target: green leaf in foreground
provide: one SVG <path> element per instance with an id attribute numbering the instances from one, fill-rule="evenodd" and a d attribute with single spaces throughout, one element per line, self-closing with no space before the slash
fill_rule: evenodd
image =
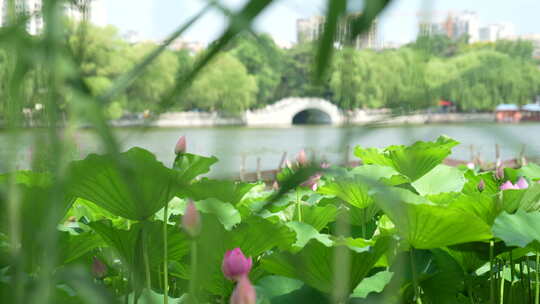
<path id="1" fill-rule="evenodd" d="M 206 157 L 198 155 L 186 153 L 182 153 L 177 155 L 174 161 L 173 168 L 178 174 L 178 182 L 182 184 L 188 184 L 196 177 L 202 174 L 208 173 L 212 165 L 216 163 L 219 160 L 215 157 Z"/>
<path id="2" fill-rule="evenodd" d="M 202 212 L 214 214 L 224 226 L 226 230 L 231 230 L 231 228 L 241 222 L 241 218 L 240 214 L 236 208 L 232 205 L 227 203 L 221 202 L 220 200 L 213 198 L 209 198 L 207 199 L 196 203 L 197 208 Z"/>
<path id="3" fill-rule="evenodd" d="M 471 212 L 464 210 L 455 209 L 447 206 L 435 205 L 428 200 L 405 189 L 384 187 L 376 190 L 375 201 L 388 216 L 397 227 L 399 235 L 404 238 L 414 247 L 420 249 L 428 249 L 469 242 L 486 240 L 491 238 L 491 231 L 489 225 Z"/>
<path id="4" fill-rule="evenodd" d="M 98 155 L 92 154 L 83 160 L 73 162 L 69 169 L 71 183 L 68 188 L 72 196 L 88 200 L 114 214 L 133 220 L 145 220 L 162 208 L 171 200 L 175 193 L 174 188 L 177 182 L 176 177 L 176 172 L 165 167 L 162 163 L 157 161 L 153 154 L 143 149 L 133 148 L 128 151 L 120 154 L 119 158 L 122 168 L 111 155 Z"/>
<path id="5" fill-rule="evenodd" d="M 320 234 L 315 228 L 308 224 L 299 222 L 289 222 L 285 225 L 292 229 L 296 234 L 296 242 L 292 247 L 296 249 L 300 249 L 304 247 L 310 240 L 314 239 L 318 241 L 328 247 L 333 246 L 333 241 L 329 237 L 329 235 L 325 234 Z"/>
<path id="6" fill-rule="evenodd" d="M 370 292 L 380 293 L 390 281 L 393 277 L 393 273 L 389 271 L 382 271 L 377 273 L 370 277 L 366 278 L 356 287 L 350 297 L 357 298 L 366 298 Z"/>
<path id="7" fill-rule="evenodd" d="M 215 180 L 204 178 L 203 179 L 192 184 L 187 187 L 182 187 L 178 193 L 180 197 L 187 197 L 196 201 L 203 200 L 210 198 L 214 198 L 224 202 L 230 203 L 234 205 L 238 204 L 251 189 L 258 185 L 255 183 L 245 183 L 228 180 Z"/>
<path id="8" fill-rule="evenodd" d="M 525 247 L 532 243 L 539 247 L 540 237 L 540 212 L 535 212 L 527 213 L 522 210 L 517 210 L 516 214 L 510 214 L 505 212 L 500 214 L 495 220 L 493 227 L 493 235 L 498 238 L 504 241 L 506 245 L 511 246 Z"/>
<path id="9" fill-rule="evenodd" d="M 326 293 L 330 293 L 333 288 L 334 271 L 336 268 L 334 256 L 336 251 L 336 247 L 327 247 L 318 241 L 312 240 L 299 252 L 295 254 L 285 252 L 275 253 L 263 259 L 261 265 L 266 271 L 278 275 L 298 279 L 319 290 Z M 346 248 L 350 258 L 349 286 L 347 288 L 350 293 L 358 285 L 389 247 L 390 243 L 390 238 L 380 238 L 372 247 L 368 246 L 354 250 L 347 246 L 339 248 Z"/>
<path id="10" fill-rule="evenodd" d="M 439 165 L 411 184 L 421 195 L 437 194 L 447 192 L 459 192 L 462 190 L 466 180 L 462 171 L 456 168 L 443 165 Z"/>
<path id="11" fill-rule="evenodd" d="M 269 299 L 287 294 L 301 288 L 303 284 L 301 281 L 285 277 L 270 275 L 272 276 L 266 276 L 259 280 L 257 282 L 256 286 L 260 288 L 259 290 Z"/>
<path id="12" fill-rule="evenodd" d="M 503 207 L 507 212 L 512 213 L 519 209 L 525 210 L 527 212 L 540 210 L 540 184 L 534 183 L 528 189 L 512 190 L 506 190 L 502 192 L 503 200 Z"/>
<path id="13" fill-rule="evenodd" d="M 390 146 L 383 150 L 371 149 L 365 149 L 357 146 L 355 150 L 355 155 L 361 159 L 366 164 L 375 164 L 392 167 L 398 172 L 408 177 L 411 181 L 415 181 L 426 174 L 442 162 L 445 158 L 451 154 L 451 149 L 458 144 L 458 142 L 446 136 L 441 136 L 434 142 L 427 142 L 419 141 L 410 146 Z"/>

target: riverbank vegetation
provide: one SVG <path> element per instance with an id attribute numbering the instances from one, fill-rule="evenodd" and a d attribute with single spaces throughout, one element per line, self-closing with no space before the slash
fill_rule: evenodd
<path id="1" fill-rule="evenodd" d="M 268 35 L 245 33 L 228 43 L 222 54 L 193 81 L 193 86 L 184 94 L 171 101 L 171 110 L 188 110 L 219 111 L 235 115 L 247 109 L 263 107 L 285 97 L 293 96 L 326 98 L 344 109 L 369 108 L 390 108 L 406 110 L 424 109 L 436 106 L 439 99 L 452 100 L 462 111 L 492 111 L 496 105 L 503 103 L 526 104 L 532 102 L 540 90 L 540 71 L 532 56 L 533 44 L 526 41 L 499 41 L 495 43 L 467 44 L 465 40 L 453 41 L 444 36 L 421 37 L 415 42 L 400 48 L 377 51 L 345 48 L 336 50 L 335 59 L 320 82 L 314 83 L 315 44 L 300 44 L 288 49 L 280 49 Z M 88 88 L 93 96 L 99 96 L 111 88 L 114 81 L 158 46 L 154 41 L 131 43 L 122 38 L 117 29 L 111 26 L 103 28 L 90 25 L 72 25 L 65 36 L 67 51 L 77 57 L 75 69 L 79 69 Z M 149 65 L 124 93 L 116 95 L 107 106 L 109 116 L 116 119 L 126 113 L 139 113 L 147 110 L 156 111 L 160 101 L 205 53 L 193 54 L 186 50 L 166 50 Z M 25 107 L 34 108 L 43 96 L 46 83 L 43 79 L 42 66 L 38 64 L 22 79 L 26 101 Z M 0 72 L 10 67 L 4 53 L 0 51 Z M 35 38 L 27 36 L 24 41 L 31 47 Z M 5 87 L 8 83 L 2 79 L 1 84 Z M 6 77 L 7 73 L 0 73 L 0 77 Z M 0 95 L 6 92 L 5 88 L 0 91 Z M 35 57 L 30 53 L 21 55 Z M 4 50 L 10 48 L 4 44 Z"/>
<path id="2" fill-rule="evenodd" d="M 230 298 L 232 304 L 282 303 L 539 303 L 540 167 L 532 164 L 516 169 L 498 167 L 496 172 L 483 172 L 465 167 L 449 167 L 441 163 L 458 143 L 445 136 L 433 142 L 418 142 L 410 146 L 391 146 L 384 149 L 356 147 L 355 154 L 365 164 L 352 169 L 311 160 L 303 152 L 277 175 L 275 185 L 200 178 L 219 160 L 188 153 L 185 137 L 180 139 L 175 149 L 176 157 L 170 169 L 157 161 L 151 152 L 136 147 L 117 155 L 93 155 L 67 163 L 65 181 L 59 186 L 48 170 L 16 171 L 0 176 L 0 194 L 17 190 L 18 212 L 0 212 L 0 300 L 4 303 L 29 303 L 44 284 L 55 282 L 46 292 L 55 303 L 225 303 Z M 1 199 L 1 210 L 13 210 L 10 201 Z"/>

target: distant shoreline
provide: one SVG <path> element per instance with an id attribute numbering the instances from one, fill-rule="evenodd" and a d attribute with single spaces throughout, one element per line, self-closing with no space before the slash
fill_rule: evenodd
<path id="1" fill-rule="evenodd" d="M 140 127 L 163 128 L 196 127 L 223 127 L 227 126 L 234 127 L 279 128 L 284 128 L 296 126 L 300 126 L 303 124 L 274 124 L 270 123 L 266 124 L 248 125 L 242 117 L 233 118 L 229 117 L 222 117 L 216 113 L 194 112 L 178 112 L 176 113 L 167 113 L 154 120 L 150 118 L 144 119 L 120 119 L 108 121 L 111 127 L 122 128 L 136 128 Z M 328 124 L 326 125 L 344 126 L 348 125 L 359 126 L 369 125 L 380 126 L 414 125 L 431 124 L 487 123 L 495 123 L 495 113 L 420 113 L 417 114 L 394 116 L 386 114 L 366 115 L 359 118 L 354 117 L 338 124 Z M 44 126 L 29 124 L 22 128 L 43 128 Z M 7 129 L 5 125 L 0 122 L 0 130 Z M 91 125 L 80 125 L 79 128 L 91 128 Z M 323 124 L 311 124 L 314 125 L 325 125 Z"/>

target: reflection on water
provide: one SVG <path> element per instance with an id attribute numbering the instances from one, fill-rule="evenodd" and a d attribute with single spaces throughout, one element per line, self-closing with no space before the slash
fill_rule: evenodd
<path id="1" fill-rule="evenodd" d="M 347 146 L 383 147 L 396 144 L 409 144 L 419 140 L 433 140 L 443 133 L 463 143 L 455 149 L 452 158 L 470 160 L 470 145 L 474 146 L 484 160 L 494 160 L 495 144 L 500 144 L 503 158 L 512 158 L 517 156 L 525 143 L 527 156 L 540 157 L 540 123 L 510 125 L 496 124 L 447 124 L 367 128 L 362 126 L 346 127 L 335 127 L 327 125 L 307 126 L 296 126 L 289 128 L 257 128 L 235 127 L 203 128 L 160 128 L 144 129 L 128 128 L 115 130 L 124 151 L 134 146 L 139 146 L 154 152 L 166 165 L 170 165 L 174 156 L 173 149 L 179 135 L 186 135 L 188 140 L 188 152 L 205 155 L 214 155 L 221 160 L 215 167 L 215 174 L 222 175 L 227 173 L 231 174 L 239 171 L 242 155 L 246 156 L 246 169 L 252 171 L 256 169 L 257 160 L 260 156 L 262 169 L 272 169 L 277 167 L 284 152 L 288 152 L 290 160 L 301 149 L 306 149 L 310 153 L 316 153 L 319 158 L 323 157 L 332 162 L 339 162 L 343 161 Z M 99 142 L 91 130 L 79 130 L 76 136 L 81 156 L 101 150 Z M 36 132 L 28 131 L 17 137 L 18 144 L 27 152 Z M 0 134 L 1 149 L 0 170 L 6 169 L 7 136 L 5 132 Z M 18 164 L 23 167 L 28 155 L 24 153 L 19 155 Z M 351 150 L 350 158 L 354 157 Z"/>

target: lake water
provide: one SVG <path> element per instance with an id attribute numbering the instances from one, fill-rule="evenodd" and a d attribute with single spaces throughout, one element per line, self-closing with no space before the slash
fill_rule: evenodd
<path id="1" fill-rule="evenodd" d="M 540 157 L 540 123 L 509 124 L 437 124 L 406 126 L 398 126 L 369 128 L 360 126 L 336 127 L 326 125 L 312 126 L 296 126 L 288 128 L 257 128 L 235 127 L 199 128 L 153 128 L 147 129 L 127 128 L 115 129 L 116 134 L 124 150 L 137 146 L 150 150 L 166 165 L 170 165 L 174 157 L 174 146 L 179 136 L 186 135 L 188 143 L 188 152 L 209 156 L 214 155 L 221 160 L 214 168 L 214 175 L 234 175 L 240 170 L 242 155 L 245 155 L 246 170 L 253 171 L 257 168 L 257 158 L 261 159 L 262 170 L 276 168 L 284 152 L 288 153 L 289 159 L 293 159 L 296 153 L 302 149 L 335 163 L 344 161 L 347 146 L 382 147 L 397 144 L 410 144 L 418 140 L 433 140 L 442 134 L 447 135 L 459 141 L 461 145 L 454 149 L 453 158 L 467 160 L 471 158 L 470 145 L 474 146 L 485 161 L 495 160 L 495 144 L 500 144 L 503 159 L 516 157 L 526 143 L 526 156 Z M 79 130 L 76 137 L 80 149 L 79 158 L 102 149 L 92 130 Z M 35 136 L 43 136 L 38 132 L 27 131 L 18 136 L 17 140 L 23 152 L 18 158 L 19 166 L 23 167 L 29 157 L 29 148 Z M 7 134 L 0 132 L 0 144 L 5 148 L 0 148 L 0 170 L 5 170 L 5 161 Z M 355 159 L 350 149 L 350 159 Z"/>

